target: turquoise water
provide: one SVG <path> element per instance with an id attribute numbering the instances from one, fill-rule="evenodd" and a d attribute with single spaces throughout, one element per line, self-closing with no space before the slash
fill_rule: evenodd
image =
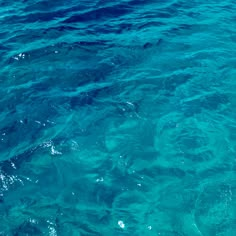
<path id="1" fill-rule="evenodd" d="M 233 0 L 186 1 L 174 0 L 159 1 L 131 0 L 110 1 L 106 0 L 54 1 L 0 0 L 0 7 L 0 86 L 0 235 L 7 236 L 39 235 L 62 236 L 160 236 L 236 236 L 236 66 L 236 6 Z"/>

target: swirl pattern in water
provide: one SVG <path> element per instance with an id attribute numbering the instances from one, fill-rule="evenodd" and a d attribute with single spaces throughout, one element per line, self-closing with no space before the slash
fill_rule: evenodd
<path id="1" fill-rule="evenodd" d="M 146 0 L 79 0 L 55 0 L 18 0 L 0 0 L 0 41 L 1 72 L 0 85 L 0 235 L 101 236 L 125 235 L 140 236 L 231 236 L 236 235 L 236 83 L 236 39 L 235 2 L 231 0 L 220 1 Z"/>

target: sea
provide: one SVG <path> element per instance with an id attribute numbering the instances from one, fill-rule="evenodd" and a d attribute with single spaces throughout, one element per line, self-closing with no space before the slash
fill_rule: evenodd
<path id="1" fill-rule="evenodd" d="M 222 236 L 236 236 L 236 5 L 234 0 L 111 0 L 17 0 L 0 0 L 0 236 Z"/>

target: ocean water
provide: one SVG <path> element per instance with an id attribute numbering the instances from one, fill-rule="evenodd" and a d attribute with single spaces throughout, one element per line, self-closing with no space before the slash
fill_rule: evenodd
<path id="1" fill-rule="evenodd" d="M 236 27 L 236 6 L 234 0 L 191 0 L 112 0 L 67 0 L 48 1 L 44 0 L 0 0 L 0 7 L 0 207 L 0 236 L 46 235 L 53 236 L 231 236 L 236 235 Z"/>

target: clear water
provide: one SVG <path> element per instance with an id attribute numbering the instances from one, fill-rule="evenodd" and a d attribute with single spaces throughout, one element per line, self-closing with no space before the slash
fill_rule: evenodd
<path id="1" fill-rule="evenodd" d="M 121 235 L 144 236 L 232 236 L 236 235 L 236 71 L 236 6 L 233 0 L 184 1 L 178 0 L 112 0 L 86 0 L 26 1 L 0 0 L 0 75 L 0 235 L 101 236 L 117 236 Z"/>

